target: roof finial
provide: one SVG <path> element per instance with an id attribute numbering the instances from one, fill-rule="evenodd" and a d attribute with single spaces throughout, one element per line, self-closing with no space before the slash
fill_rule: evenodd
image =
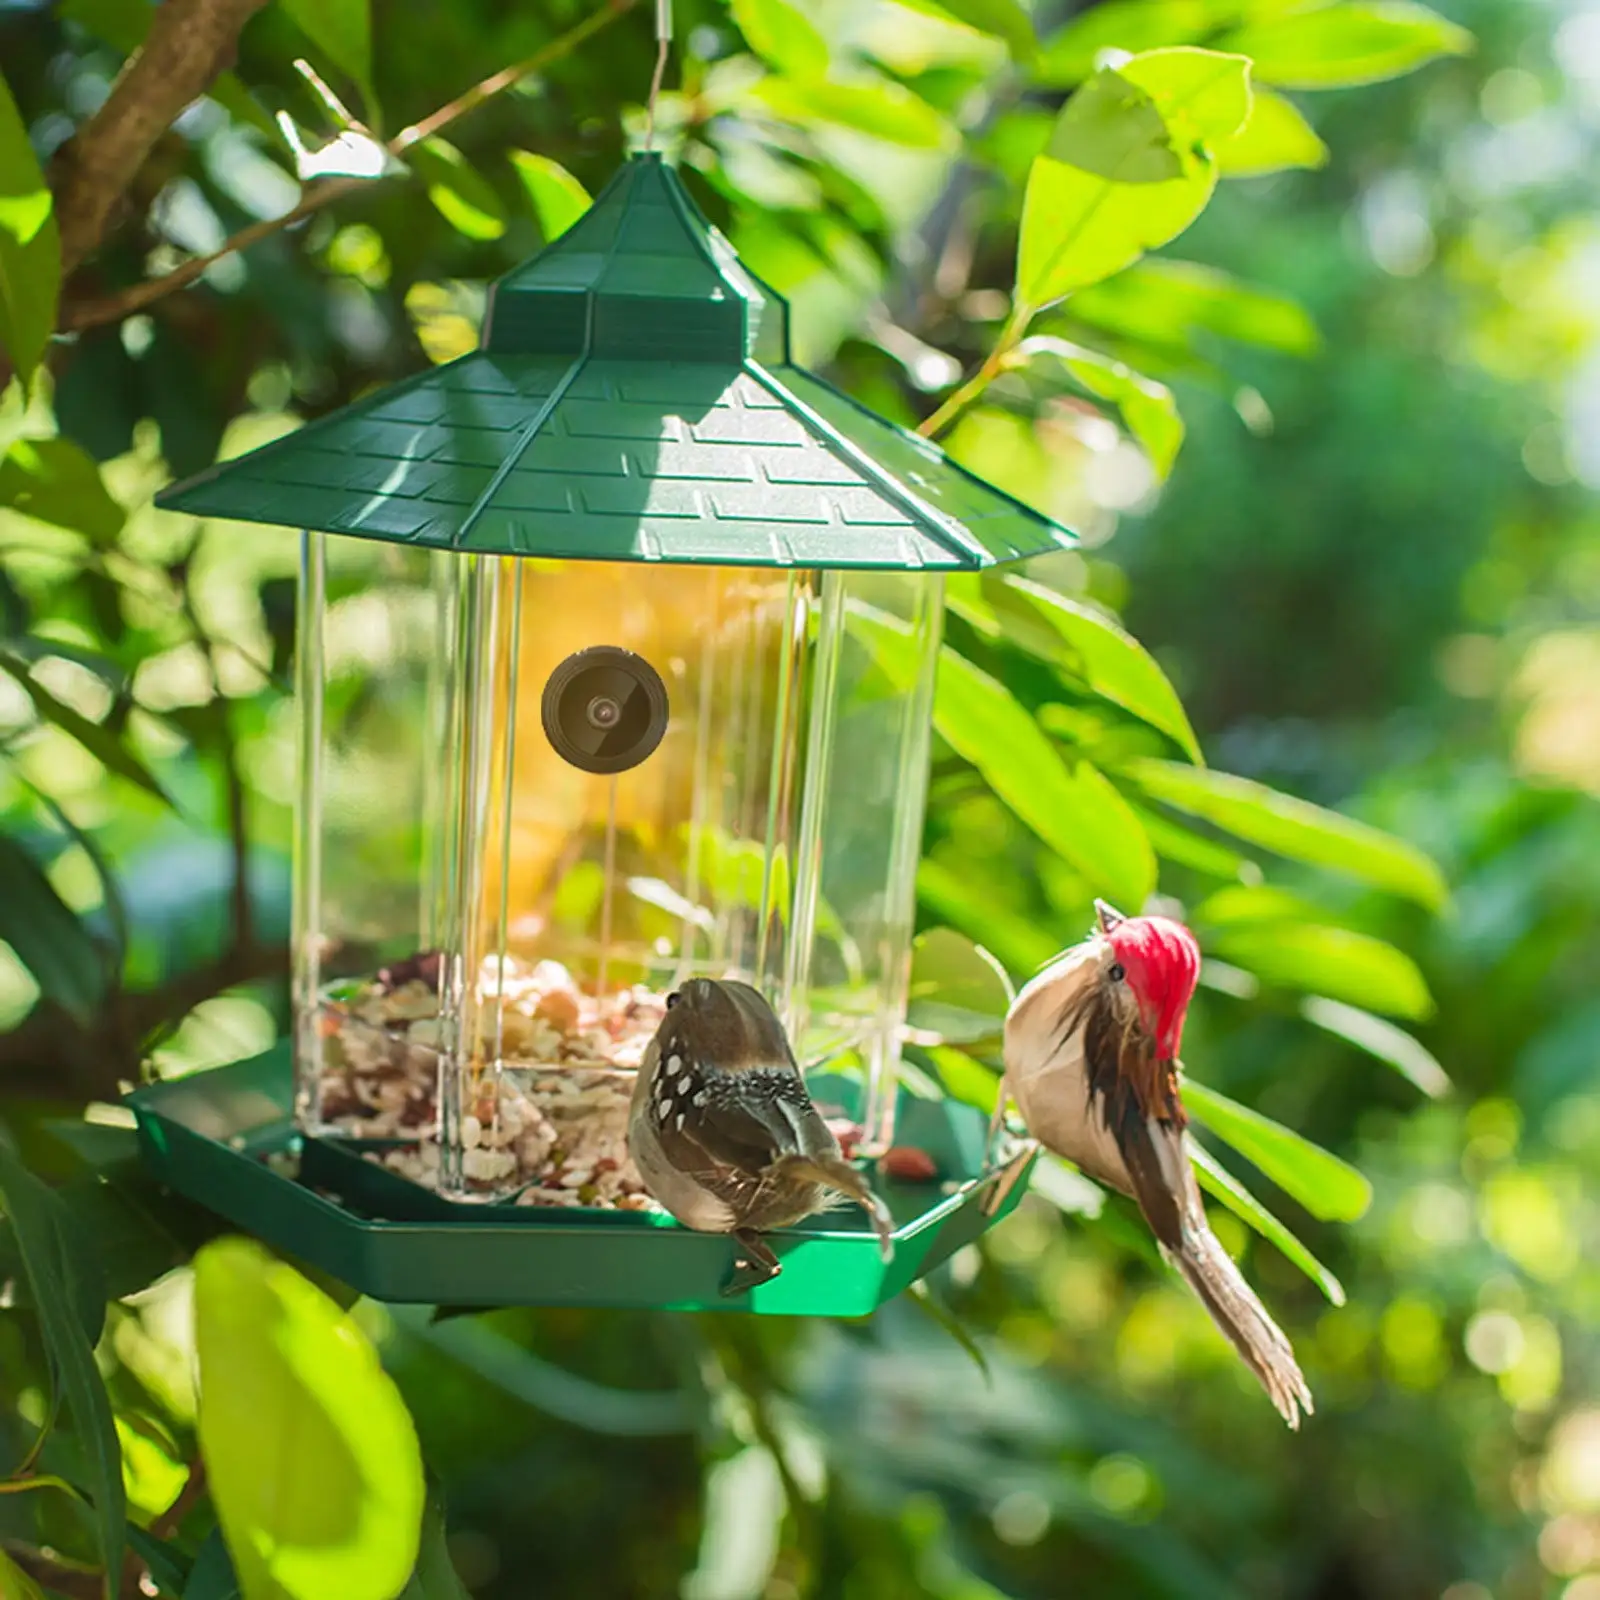
<path id="1" fill-rule="evenodd" d="M 658 49 L 647 102 L 647 119 L 644 150 L 650 153 L 654 148 L 655 122 L 657 103 L 672 37 L 672 0 L 656 0 L 655 32 Z"/>

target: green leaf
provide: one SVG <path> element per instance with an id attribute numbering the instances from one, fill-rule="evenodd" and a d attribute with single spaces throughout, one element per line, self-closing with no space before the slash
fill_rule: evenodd
<path id="1" fill-rule="evenodd" d="M 1313 996 L 1302 1001 L 1301 1014 L 1313 1024 L 1341 1038 L 1394 1068 L 1424 1094 L 1434 1099 L 1448 1094 L 1453 1086 L 1439 1061 L 1411 1034 L 1368 1011 L 1327 997 Z"/>
<path id="2" fill-rule="evenodd" d="M 1288 921 L 1236 926 L 1217 933 L 1209 943 L 1218 955 L 1250 971 L 1266 983 L 1328 997 L 1379 1012 L 1415 1020 L 1430 1015 L 1435 1008 L 1425 982 L 1414 962 L 1395 947 L 1368 935 L 1324 925 Z"/>
<path id="3" fill-rule="evenodd" d="M 911 1284 L 907 1295 L 908 1301 L 938 1328 L 949 1336 L 972 1361 L 987 1382 L 992 1382 L 992 1373 L 985 1353 L 972 1333 L 952 1310 L 936 1297 L 925 1279 Z"/>
<path id="4" fill-rule="evenodd" d="M 619 1388 L 600 1383 L 536 1356 L 477 1317 L 463 1316 L 438 1321 L 432 1308 L 398 1305 L 389 1312 L 406 1334 L 442 1352 L 503 1394 L 583 1431 L 620 1437 L 640 1438 L 693 1433 L 699 1414 L 696 1403 L 684 1389 Z"/>
<path id="5" fill-rule="evenodd" d="M 40 1124 L 43 1131 L 73 1154 L 83 1166 L 97 1171 L 137 1160 L 139 1149 L 137 1134 L 133 1128 L 71 1118 L 49 1118 Z"/>
<path id="6" fill-rule="evenodd" d="M 1158 183 L 1124 183 L 1039 155 L 1030 168 L 1022 211 L 1015 299 L 1021 312 L 1033 312 L 1127 267 L 1147 250 L 1170 241 L 1190 225 L 1206 206 L 1216 182 L 1210 161 L 1196 161 L 1190 175 Z"/>
<path id="7" fill-rule="evenodd" d="M 183 1600 L 239 1600 L 240 1589 L 228 1551 L 219 1529 L 213 1529 L 200 1548 L 183 1593 Z"/>
<path id="8" fill-rule="evenodd" d="M 999 1096 L 1001 1076 L 964 1051 L 951 1046 L 935 1046 L 926 1050 L 926 1054 L 936 1068 L 941 1084 L 949 1096 L 988 1115 L 993 1112 Z"/>
<path id="9" fill-rule="evenodd" d="M 1115 70 L 1102 69 L 1069 99 L 1059 114 L 1043 156 L 1118 183 L 1143 184 L 1184 177 L 1189 169 L 1154 98 Z"/>
<path id="10" fill-rule="evenodd" d="M 917 936 L 914 942 L 909 993 L 908 1025 L 920 1032 L 935 1034 L 951 1043 L 969 1043 L 999 1037 L 1014 993 L 1008 975 L 994 956 L 964 935 L 948 927 L 935 927 Z"/>
<path id="11" fill-rule="evenodd" d="M 1429 9 L 1405 0 L 1378 0 L 1374 3 L 1332 5 L 1259 18 L 1233 31 L 1222 41 L 1225 47 L 1251 57 L 1258 81 L 1286 87 L 1316 89 L 1368 84 L 1403 75 L 1441 56 L 1468 54 L 1475 45 L 1471 34 Z"/>
<path id="12" fill-rule="evenodd" d="M 135 1523 L 129 1523 L 126 1531 L 129 1546 L 149 1570 L 161 1593 L 166 1596 L 181 1597 L 186 1592 L 192 1565 L 187 1556 L 175 1543 L 160 1539 Z"/>
<path id="13" fill-rule="evenodd" d="M 940 861 L 925 857 L 919 864 L 917 872 L 918 901 L 935 917 L 958 927 L 999 959 L 1009 972 L 1030 975 L 1044 966 L 1060 949 L 1057 941 L 1031 921 L 1000 907 L 968 874 L 960 873 Z"/>
<path id="14" fill-rule="evenodd" d="M 1132 53 L 1199 40 L 1217 29 L 1239 23 L 1248 8 L 1243 0 L 1110 0 L 1084 9 L 1049 39 L 1042 51 L 1033 75 L 1038 83 L 1061 88 L 1081 82 L 1094 72 L 1099 55 L 1106 50 Z"/>
<path id="15" fill-rule="evenodd" d="M 1106 1191 L 1076 1168 L 1051 1152 L 1040 1150 L 1029 1181 L 1029 1193 L 1038 1195 L 1067 1216 L 1101 1219 L 1110 1224 L 1114 1214 L 1106 1211 Z"/>
<path id="16" fill-rule="evenodd" d="M 1071 317 L 1118 335 L 1161 346 L 1190 347 L 1197 332 L 1297 355 L 1311 355 L 1321 347 L 1317 327 L 1303 307 L 1288 297 L 1244 283 L 1223 272 L 1191 262 L 1163 258 L 1141 261 L 1106 282 L 1089 287 L 1074 295 L 1067 309 Z"/>
<path id="17" fill-rule="evenodd" d="M 1065 653 L 1062 664 L 1083 678 L 1092 690 L 1167 735 L 1197 763 L 1204 761 L 1198 743 L 1178 696 L 1157 663 L 1137 640 L 1099 610 L 1021 577 L 1008 576 L 1003 580 L 1002 591 L 1018 597 L 1057 634 Z"/>
<path id="18" fill-rule="evenodd" d="M 1153 50 L 1127 59 L 1114 71 L 1104 68 L 1063 107 L 1049 148 L 1032 164 L 1025 193 L 1019 245 L 1016 298 L 1022 311 L 1034 311 L 1125 268 L 1147 250 L 1175 238 L 1203 211 L 1217 180 L 1208 145 L 1231 136 L 1248 116 L 1250 63 L 1244 56 L 1186 48 Z M 1089 119 L 1095 138 L 1085 141 L 1081 131 L 1067 139 L 1068 160 L 1054 141 L 1081 116 L 1074 108 L 1084 99 L 1103 110 L 1115 95 L 1123 95 L 1120 125 L 1102 114 Z M 1178 175 L 1152 182 L 1159 157 L 1153 154 L 1152 116 L 1163 123 L 1167 148 L 1179 161 Z M 1077 164 L 1086 150 L 1095 165 L 1088 170 Z"/>
<path id="19" fill-rule="evenodd" d="M 459 1578 L 448 1553 L 444 1507 L 437 1487 L 430 1485 L 423 1514 L 420 1546 L 416 1566 L 400 1600 L 470 1600 L 469 1592 Z"/>
<path id="20" fill-rule="evenodd" d="M 1165 385 L 1143 375 L 1114 358 L 1058 338 L 1043 335 L 1024 338 L 1017 350 L 1033 367 L 1045 360 L 1055 360 L 1084 391 L 1117 407 L 1127 430 L 1144 450 L 1159 478 L 1166 479 L 1184 438 L 1184 426 L 1171 390 Z"/>
<path id="21" fill-rule="evenodd" d="M 52 199 L 27 136 L 27 131 L 4 78 L 0 76 L 0 348 L 5 351 L 23 382 L 28 384 L 40 364 L 56 320 L 61 274 L 60 243 Z"/>
<path id="22" fill-rule="evenodd" d="M 730 0 L 730 9 L 737 25 L 752 50 L 770 66 L 796 80 L 824 77 L 828 71 L 829 51 L 826 40 L 800 9 L 784 0 Z"/>
<path id="23" fill-rule="evenodd" d="M 0 1548 L 0 1595 L 4 1595 L 9 1600 L 46 1600 L 44 1593 L 23 1570 L 14 1563 L 4 1550 Z"/>
<path id="24" fill-rule="evenodd" d="M 171 806 L 172 802 L 158 781 L 121 741 L 114 731 L 93 721 L 54 696 L 31 676 L 26 662 L 0 651 L 0 670 L 12 677 L 30 698 L 40 719 L 59 728 L 76 740 L 110 770 Z"/>
<path id="25" fill-rule="evenodd" d="M 948 647 L 942 649 L 934 721 L 939 735 L 979 771 L 1002 801 L 1044 842 L 1075 867 L 1091 886 L 1123 904 L 1142 905 L 1155 881 L 1154 856 L 1130 808 L 1105 777 L 1085 760 L 1068 764 L 1004 685 Z"/>
<path id="26" fill-rule="evenodd" d="M 371 25 L 369 0 L 282 0 L 283 9 L 331 64 L 351 80 L 361 92 L 369 116 L 375 110 L 376 102 L 371 83 Z"/>
<path id="27" fill-rule="evenodd" d="M 112 970 L 119 971 L 129 943 L 128 919 L 121 883 L 100 840 L 90 831 L 77 823 L 54 796 L 42 789 L 25 773 L 15 771 L 14 775 L 50 815 L 60 830 L 82 849 L 92 864 L 101 888 L 104 916 L 111 942 Z"/>
<path id="28" fill-rule="evenodd" d="M 1326 165 L 1330 151 L 1291 100 L 1257 85 L 1253 91 L 1250 115 L 1242 128 L 1232 137 L 1219 144 L 1214 151 L 1223 178 L 1253 177 L 1292 168 L 1315 169 Z"/>
<path id="29" fill-rule="evenodd" d="M 1244 878 L 1249 863 L 1236 852 L 1181 825 L 1160 813 L 1135 805 L 1134 810 L 1146 832 L 1158 857 L 1209 876 L 1227 880 Z"/>
<path id="30" fill-rule="evenodd" d="M 97 462 L 80 446 L 67 438 L 17 439 L 0 459 L 0 507 L 85 535 L 99 547 L 114 543 L 126 521 L 126 512 L 105 487 Z"/>
<path id="31" fill-rule="evenodd" d="M 434 135 L 408 150 L 406 160 L 425 184 L 429 200 L 452 227 L 467 238 L 489 241 L 503 236 L 507 225 L 504 209 L 495 190 L 454 145 Z"/>
<path id="32" fill-rule="evenodd" d="M 564 234 L 590 207 L 591 198 L 581 182 L 557 162 L 538 153 L 513 149 L 510 156 L 522 180 L 539 222 L 544 241 L 548 244 Z"/>
<path id="33" fill-rule="evenodd" d="M 1082 759 L 1069 765 L 1005 686 L 946 645 L 941 652 L 934 716 L 935 728 L 944 740 L 980 772 L 996 794 L 1040 839 L 1074 866 L 1094 890 L 1122 903 L 1141 905 L 1155 882 L 1155 859 L 1131 809 L 1101 772 Z M 915 644 L 904 625 L 864 605 L 851 604 L 848 626 L 870 644 L 880 665 L 893 680 L 908 685 L 914 670 Z"/>
<path id="34" fill-rule="evenodd" d="M 1247 56 L 1181 45 L 1145 51 L 1120 64 L 1120 76 L 1149 95 L 1176 143 L 1191 149 L 1204 148 L 1214 152 L 1216 145 L 1234 137 L 1245 124 L 1251 111 L 1250 62 Z"/>
<path id="35" fill-rule="evenodd" d="M 819 121 L 845 127 L 894 144 L 923 149 L 941 149 L 951 144 L 952 130 L 948 122 L 929 104 L 899 84 L 888 81 L 866 82 L 799 81 L 771 76 L 757 85 L 751 93 L 779 116 L 802 127 Z"/>
<path id="36" fill-rule="evenodd" d="M 1342 872 L 1435 910 L 1444 905 L 1448 890 L 1436 863 L 1415 847 L 1377 829 L 1244 778 L 1155 759 L 1142 759 L 1128 763 L 1123 772 L 1150 796 L 1191 815 L 1198 816 L 1235 835 L 1288 858 Z"/>
<path id="37" fill-rule="evenodd" d="M 1279 887 L 1262 884 L 1229 885 L 1194 906 L 1190 914 L 1190 922 L 1197 929 L 1224 929 L 1241 925 L 1288 921 L 1322 923 L 1325 919 L 1325 912 L 1312 902 Z"/>
<path id="38" fill-rule="evenodd" d="M 1017 0 L 897 0 L 901 5 L 924 14 L 954 20 L 982 33 L 1005 40 L 1012 57 L 1019 62 L 1030 62 L 1038 56 L 1038 42 L 1029 13 Z"/>
<path id="39" fill-rule="evenodd" d="M 1202 1187 L 1262 1237 L 1271 1243 L 1313 1282 L 1334 1306 L 1345 1305 L 1346 1296 L 1340 1281 L 1208 1151 L 1194 1138 L 1188 1144 L 1192 1164 Z"/>
<path id="40" fill-rule="evenodd" d="M 59 1005 L 81 1024 L 92 1018 L 105 993 L 105 962 L 81 919 L 65 905 L 38 864 L 8 835 L 0 832 L 0 934 L 35 979 L 43 997 Z"/>
<path id="41" fill-rule="evenodd" d="M 8 1141 L 0 1136 L 0 1194 L 9 1217 L 57 1389 L 71 1415 L 83 1456 L 88 1490 L 93 1503 L 108 1600 L 113 1600 L 121 1566 L 127 1512 L 120 1450 L 107 1391 L 95 1361 L 94 1344 L 106 1300 L 98 1260 L 86 1250 L 64 1202 L 23 1165 Z"/>
<path id="42" fill-rule="evenodd" d="M 1186 1080 L 1181 1091 L 1185 1108 L 1220 1139 L 1252 1162 L 1261 1172 L 1320 1221 L 1354 1222 L 1366 1213 L 1372 1198 L 1371 1184 L 1357 1169 L 1291 1130 L 1193 1080 Z"/>
<path id="43" fill-rule="evenodd" d="M 252 1241 L 229 1236 L 206 1245 L 195 1257 L 195 1324 L 201 1383 L 198 1429 L 213 1498 L 245 1600 L 392 1600 L 404 1587 L 417 1559 L 424 1499 L 423 1470 L 413 1425 L 397 1390 L 364 1335 L 326 1295 Z"/>

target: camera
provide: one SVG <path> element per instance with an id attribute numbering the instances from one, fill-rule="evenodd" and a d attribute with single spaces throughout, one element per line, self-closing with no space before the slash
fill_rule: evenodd
<path id="1" fill-rule="evenodd" d="M 589 773 L 616 774 L 638 766 L 654 752 L 665 733 L 669 712 L 667 690 L 658 672 L 643 657 L 616 646 L 592 646 L 566 657 L 550 675 L 543 692 L 541 709 L 544 731 L 555 751 L 568 763 Z"/>

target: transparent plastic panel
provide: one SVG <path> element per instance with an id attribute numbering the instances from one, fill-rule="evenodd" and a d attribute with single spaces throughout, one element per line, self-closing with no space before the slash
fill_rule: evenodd
<path id="1" fill-rule="evenodd" d="M 865 1150 L 888 1144 L 907 987 L 942 601 L 938 579 L 911 573 L 816 574 L 429 554 L 308 536 L 303 555 L 298 700 L 303 804 L 295 868 L 298 1107 L 304 1127 L 365 1142 L 370 1158 L 455 1197 L 631 1207 L 647 1205 L 624 1148 L 632 1076 L 673 988 L 692 975 L 739 976 L 763 988 L 787 1024 L 802 1064 L 858 1071 L 866 1087 Z"/>
<path id="2" fill-rule="evenodd" d="M 305 704 L 325 726 L 307 739 L 320 782 L 301 872 L 308 907 L 301 993 L 317 997 L 305 1034 L 320 1063 L 323 1121 L 331 1132 L 370 1141 L 370 1158 L 454 1197 L 623 1207 L 646 1204 L 624 1147 L 634 1071 L 675 987 L 692 975 L 739 976 L 763 986 L 782 1011 L 790 962 L 791 894 L 816 579 L 806 574 L 439 555 L 429 575 L 433 672 L 371 686 L 397 695 L 384 720 L 407 716 L 411 728 L 383 750 L 352 749 L 328 709 L 347 697 L 326 647 L 321 668 L 306 655 Z M 389 851 L 383 881 L 361 882 L 388 811 L 418 820 L 408 849 Z M 358 805 L 339 800 L 351 767 L 384 756 L 385 790 Z M 383 938 L 354 936 L 370 923 Z"/>
<path id="3" fill-rule="evenodd" d="M 559 959 L 583 986 L 611 993 L 639 982 L 663 988 L 696 973 L 781 976 L 798 722 L 796 703 L 803 672 L 809 578 L 767 571 L 624 564 L 523 562 L 522 635 L 518 678 L 517 745 L 510 810 L 509 952 L 520 962 Z M 661 739 L 645 760 L 614 773 L 582 771 L 552 741 L 545 712 L 582 730 L 594 703 L 619 691 L 579 678 L 547 708 L 552 679 L 568 660 L 595 645 L 622 649 L 653 668 L 667 702 Z M 620 729 L 618 760 L 629 751 Z"/>
<path id="4" fill-rule="evenodd" d="M 933 574 L 826 573 L 821 586 L 795 902 L 796 936 L 789 948 L 788 1024 L 803 1064 L 859 1073 L 865 1083 L 862 1152 L 873 1155 L 892 1144 L 894 1103 L 909 978 L 916 878 L 927 790 L 929 741 L 943 610 L 942 580 Z"/>
<path id="5" fill-rule="evenodd" d="M 448 896 L 439 880 L 443 858 L 436 761 L 452 699 L 440 574 L 455 558 L 306 534 L 302 545 L 296 678 L 300 795 L 294 869 L 294 989 L 298 1121 L 306 1129 L 373 1138 L 420 1137 L 434 1122 L 440 1003 L 439 913 Z"/>

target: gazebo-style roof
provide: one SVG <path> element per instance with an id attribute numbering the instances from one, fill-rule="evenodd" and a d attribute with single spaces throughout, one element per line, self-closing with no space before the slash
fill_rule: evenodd
<path id="1" fill-rule="evenodd" d="M 560 558 L 880 569 L 978 569 L 1072 545 L 1072 533 L 969 473 L 929 442 L 875 415 L 790 360 L 786 303 L 749 273 L 657 154 L 632 157 L 571 230 L 494 285 L 480 350 L 410 378 L 164 491 L 157 503 L 193 515 L 289 526 L 466 552 Z"/>

